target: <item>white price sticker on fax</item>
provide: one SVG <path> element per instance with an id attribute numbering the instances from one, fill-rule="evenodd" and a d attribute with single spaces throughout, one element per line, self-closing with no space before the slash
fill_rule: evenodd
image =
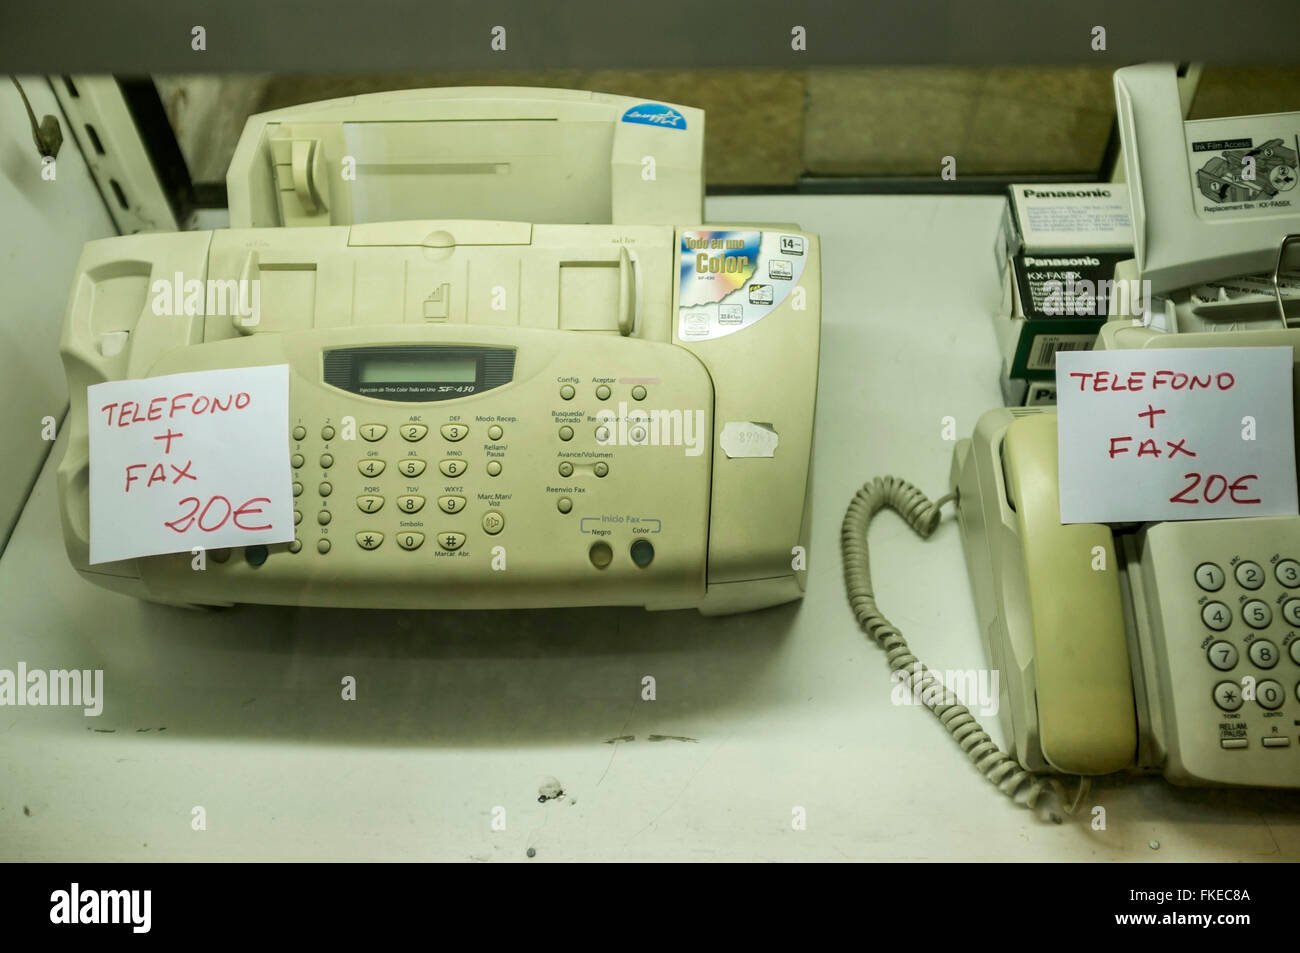
<path id="1" fill-rule="evenodd" d="M 1294 515 L 1297 511 L 1292 392 L 1293 354 L 1292 347 L 1240 347 L 1232 348 L 1157 348 L 1128 351 L 1061 352 L 1056 356 L 1060 511 L 1062 523 L 1092 523 Z"/>

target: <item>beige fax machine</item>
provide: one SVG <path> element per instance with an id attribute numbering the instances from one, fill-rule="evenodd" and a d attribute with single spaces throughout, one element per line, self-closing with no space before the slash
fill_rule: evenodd
<path id="1" fill-rule="evenodd" d="M 61 346 L 73 402 L 68 447 L 58 472 L 65 538 L 75 568 L 94 583 L 145 599 L 176 604 L 258 603 L 361 607 L 486 608 L 616 605 L 726 613 L 779 604 L 802 596 L 820 324 L 818 239 L 789 226 L 699 225 L 702 113 L 681 107 L 576 92 L 455 89 L 363 97 L 252 117 L 230 172 L 231 230 L 126 236 L 87 244 L 73 284 Z M 288 450 L 297 530 L 294 542 L 213 552 L 204 571 L 194 570 L 190 551 L 93 565 L 89 561 L 87 387 L 98 382 L 233 367 L 281 364 L 290 367 Z M 157 313 L 158 288 L 191 279 L 231 293 L 206 296 L 198 313 Z M 562 197 L 575 174 L 588 187 L 573 195 L 571 222 L 532 195 L 545 171 Z M 500 215 L 513 194 L 537 222 L 470 217 L 462 193 L 482 188 L 486 208 Z M 393 215 L 404 176 L 424 218 L 371 221 L 362 204 Z M 695 220 L 659 221 L 679 210 Z M 356 184 L 371 175 L 364 204 Z M 372 116 L 388 131 L 362 129 Z M 429 216 L 447 206 L 461 217 Z"/>

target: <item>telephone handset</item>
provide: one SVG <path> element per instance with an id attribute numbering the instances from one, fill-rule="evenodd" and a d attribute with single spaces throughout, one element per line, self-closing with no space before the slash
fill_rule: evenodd
<path id="1" fill-rule="evenodd" d="M 1167 522 L 1114 526 L 1059 523 L 1056 411 L 1050 408 L 1011 408 L 988 411 L 955 450 L 950 494 L 933 503 L 917 488 L 892 476 L 865 484 L 849 507 L 842 529 L 846 587 L 860 626 L 886 649 L 893 670 L 905 670 L 915 695 L 938 716 L 980 770 L 1005 793 L 1032 807 L 1048 785 L 1065 796 L 1056 774 L 1091 776 L 1125 770 L 1156 771 L 1177 784 L 1300 788 L 1300 516 Z M 959 699 L 943 691 L 938 679 L 911 654 L 903 637 L 878 610 L 870 579 L 866 540 L 869 521 L 881 508 L 894 508 L 924 539 L 937 527 L 942 505 L 954 498 L 979 622 L 990 666 L 999 672 L 999 713 L 1009 752 L 1000 751 Z"/>

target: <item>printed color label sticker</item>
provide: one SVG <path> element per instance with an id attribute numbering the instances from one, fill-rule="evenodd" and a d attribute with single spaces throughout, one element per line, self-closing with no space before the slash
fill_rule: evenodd
<path id="1" fill-rule="evenodd" d="M 801 279 L 807 256 L 805 236 L 750 230 L 691 230 L 682 233 L 679 272 L 680 285 L 678 337 L 684 341 L 719 338 L 751 326 L 782 304 Z"/>

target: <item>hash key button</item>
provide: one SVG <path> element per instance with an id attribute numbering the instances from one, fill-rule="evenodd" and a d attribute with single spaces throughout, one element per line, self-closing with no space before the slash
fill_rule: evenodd
<path id="1" fill-rule="evenodd" d="M 443 532 L 438 534 L 438 540 L 439 544 L 444 550 L 451 551 L 458 550 L 464 543 L 466 538 L 464 534 L 453 532 Z"/>

